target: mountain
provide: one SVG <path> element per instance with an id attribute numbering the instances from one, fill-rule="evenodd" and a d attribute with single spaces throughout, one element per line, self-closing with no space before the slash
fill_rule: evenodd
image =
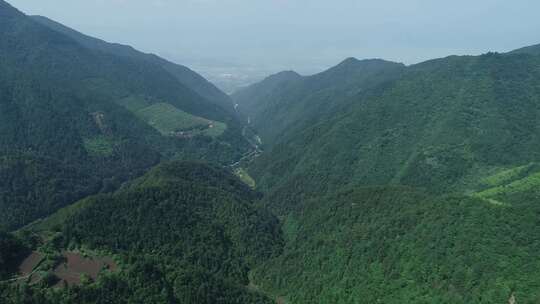
<path id="1" fill-rule="evenodd" d="M 281 296 L 290 303 L 351 303 L 362 302 L 401 303 L 492 303 L 513 301 L 531 303 L 540 299 L 536 286 L 540 271 L 534 257 L 539 237 L 537 220 L 540 139 L 538 135 L 540 108 L 540 57 L 532 54 L 503 54 L 490 53 L 480 56 L 451 56 L 393 70 L 385 80 L 357 92 L 338 87 L 326 98 L 341 105 L 333 111 L 312 111 L 313 119 L 284 130 L 272 138 L 264 153 L 249 166 L 248 171 L 265 197 L 261 201 L 282 218 L 286 244 L 283 254 L 266 262 L 254 271 L 254 281 L 267 292 Z M 279 123 L 287 111 L 295 121 L 303 118 L 293 108 L 302 99 L 294 97 L 278 111 L 266 111 L 268 104 L 287 99 L 263 100 L 252 105 L 266 114 L 259 116 L 258 127 Z"/>
<path id="2" fill-rule="evenodd" d="M 533 46 L 505 54 L 490 53 L 479 56 L 449 56 L 409 66 L 379 59 L 361 60 L 350 58 L 319 74 L 305 77 L 291 71 L 276 74 L 233 95 L 235 105 L 249 125 L 245 126 L 220 92 L 190 71 L 149 54 L 89 37 L 41 17 L 28 17 L 0 0 L 0 241 L 0 299 L 8 303 L 296 303 L 539 303 L 540 264 L 537 257 L 540 246 L 540 59 Z"/>
<path id="3" fill-rule="evenodd" d="M 90 194 L 112 191 L 127 180 L 139 176 L 162 159 L 174 158 L 207 160 L 227 164 L 234 162 L 250 149 L 250 144 L 242 137 L 242 127 L 233 114 L 196 93 L 159 65 L 137 57 L 121 56 L 87 47 L 71 37 L 42 25 L 18 11 L 5 2 L 0 0 L 0 134 L 0 226 L 12 231 Z"/>
<path id="4" fill-rule="evenodd" d="M 85 35 L 50 19 L 42 16 L 32 16 L 31 18 L 39 23 L 65 35 L 70 37 L 87 48 L 97 50 L 118 56 L 136 59 L 160 66 L 168 72 L 184 85 L 209 101 L 231 112 L 233 109 L 233 103 L 229 96 L 224 93 L 197 73 L 184 66 L 177 64 L 171 62 L 152 54 L 148 54 L 138 51 L 130 46 L 113 43 L 109 43 L 99 39 Z"/>
<path id="5" fill-rule="evenodd" d="M 293 128 L 301 128 L 308 124 L 312 124 L 324 115 L 329 115 L 346 106 L 346 102 L 350 100 L 350 96 L 386 82 L 396 77 L 405 66 L 401 64 L 376 59 L 370 60 L 358 60 L 350 57 L 335 67 L 316 75 L 301 77 L 293 72 L 280 73 L 269 78 L 260 83 L 251 86 L 232 95 L 233 99 L 238 105 L 239 112 L 248 117 L 252 126 L 259 134 L 265 143 L 269 145 L 273 144 L 275 138 L 287 133 Z"/>
<path id="6" fill-rule="evenodd" d="M 293 71 L 285 71 L 270 76 L 258 83 L 251 85 L 236 92 L 232 95 L 237 105 L 239 111 L 247 117 L 256 116 L 258 110 L 261 110 L 261 104 L 263 99 L 270 101 L 273 97 L 274 93 L 290 83 L 293 83 L 302 79 L 301 75 Z"/>
<path id="7" fill-rule="evenodd" d="M 430 61 L 406 68 L 397 79 L 351 97 L 345 102 L 348 106 L 341 111 L 329 116 L 322 115 L 303 128 L 283 133 L 278 141 L 254 163 L 250 170 L 261 190 L 265 191 L 267 203 L 287 209 L 295 205 L 301 197 L 314 196 L 333 191 L 345 185 L 372 185 L 399 184 L 428 189 L 430 193 L 463 192 L 475 191 L 481 178 L 496 172 L 537 161 L 540 142 L 536 131 L 540 126 L 537 119 L 540 93 L 538 89 L 540 56 L 488 54 L 481 56 L 451 57 Z M 268 121 L 275 121 L 269 116 Z"/>
<path id="8" fill-rule="evenodd" d="M 536 55 L 540 55 L 540 45 L 532 45 L 534 46 L 530 46 L 522 48 L 517 49 L 509 53 L 512 54 L 525 54 Z"/>
<path id="9" fill-rule="evenodd" d="M 36 249 L 53 257 L 75 247 L 86 255 L 106 254 L 119 263 L 119 270 L 100 274 L 95 281 L 47 292 L 45 277 L 36 276 L 34 286 L 41 284 L 41 288 L 28 288 L 27 299 L 40 303 L 271 303 L 270 299 L 259 293 L 248 288 L 248 272 L 252 266 L 279 253 L 282 243 L 278 220 L 270 213 L 256 204 L 257 195 L 234 176 L 220 167 L 201 163 L 175 161 L 159 165 L 143 176 L 113 194 L 105 194 L 89 197 L 59 212 L 51 217 L 26 228 L 26 235 L 46 234 L 47 240 Z M 3 299 L 11 299 L 17 304 L 16 286 L 4 286 L 0 285 L 0 293 Z M 42 262 L 35 273 L 52 272 L 54 277 L 63 275 L 54 265 Z"/>

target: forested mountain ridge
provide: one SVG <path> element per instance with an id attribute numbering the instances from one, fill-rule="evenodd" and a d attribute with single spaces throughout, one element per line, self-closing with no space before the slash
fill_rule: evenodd
<path id="1" fill-rule="evenodd" d="M 200 259 L 201 263 L 206 259 L 204 255 L 214 255 L 223 250 L 212 249 L 203 250 L 195 254 L 187 254 L 189 243 L 194 242 L 200 246 L 212 246 L 219 244 L 226 246 L 240 246 L 236 248 L 226 248 L 230 252 L 222 252 L 227 258 L 222 260 L 216 256 L 215 261 L 207 266 L 230 268 L 225 261 L 231 259 L 244 259 L 247 264 L 252 264 L 258 259 L 265 259 L 277 254 L 281 245 L 277 218 L 256 203 L 259 195 L 225 169 L 218 166 L 201 163 L 175 161 L 162 163 L 123 189 L 108 197 L 104 196 L 92 198 L 94 202 L 86 203 L 80 212 L 66 221 L 63 233 L 67 243 L 72 241 L 85 244 L 91 247 L 103 247 L 130 252 L 153 250 L 158 247 L 167 252 L 168 256 L 176 258 L 191 255 L 190 259 Z M 223 268 L 221 275 L 235 277 L 247 285 L 247 273 L 243 267 L 225 273 Z M 226 239 L 210 242 L 208 238 L 222 238 Z M 190 234 L 201 234 L 189 241 Z M 120 213 L 122 213 L 122 222 L 116 222 Z M 183 238 L 182 243 L 174 240 L 179 237 Z M 212 232 L 204 232 L 205 229 L 216 229 Z M 104 225 L 95 225 L 101 221 L 105 221 Z M 187 229 L 186 234 L 179 230 Z"/>
<path id="2" fill-rule="evenodd" d="M 378 59 L 360 60 L 353 58 L 348 58 L 338 65 L 321 73 L 310 76 L 301 77 L 293 72 L 280 73 L 260 83 L 251 86 L 232 95 L 240 113 L 249 118 L 251 125 L 259 134 L 265 144 L 272 145 L 277 137 L 290 133 L 295 129 L 300 130 L 306 126 L 312 124 L 323 117 L 332 117 L 334 113 L 340 109 L 347 107 L 350 97 L 374 87 L 382 85 L 398 76 L 405 65 Z"/>
<path id="3" fill-rule="evenodd" d="M 510 54 L 525 54 L 536 55 L 540 55 L 540 44 L 536 45 L 534 45 L 522 48 L 517 49 L 510 52 Z"/>
<path id="4" fill-rule="evenodd" d="M 455 56 L 431 61 L 408 67 L 393 81 L 351 97 L 347 107 L 331 116 L 321 115 L 319 120 L 298 130 L 283 133 L 278 142 L 252 165 L 251 170 L 261 190 L 268 191 L 265 199 L 268 203 L 291 207 L 300 197 L 316 195 L 340 188 L 343 184 L 364 185 L 399 184 L 425 188 L 434 193 L 475 191 L 479 179 L 501 170 L 537 161 L 540 141 L 537 135 L 540 91 L 540 57 L 523 54 L 487 54 L 482 56 Z"/>
<path id="5" fill-rule="evenodd" d="M 361 60 L 350 58 L 322 73 L 305 77 L 291 71 L 279 73 L 232 96 L 249 127 L 243 125 L 228 105 L 229 99 L 191 71 L 134 49 L 89 37 L 42 17 L 28 17 L 0 0 L 0 225 L 0 302 L 9 304 L 180 303 L 206 304 L 407 303 L 432 304 L 539 303 L 540 299 L 540 60 L 536 45 L 504 54 L 490 53 L 479 56 L 450 56 L 409 66 L 379 59 Z M 264 149 L 246 139 L 254 128 L 262 136 Z M 94 269 L 75 269 L 92 264 Z"/>
<path id="6" fill-rule="evenodd" d="M 113 43 L 109 43 L 99 39 L 85 35 L 79 32 L 43 16 L 31 16 L 35 21 L 72 38 L 87 48 L 92 49 L 119 56 L 140 59 L 161 66 L 179 80 L 183 84 L 201 96 L 228 111 L 232 112 L 233 103 L 231 98 L 201 76 L 184 66 L 170 62 L 153 54 L 148 54 L 140 52 L 130 46 Z"/>
<path id="7" fill-rule="evenodd" d="M 38 246 L 37 251 L 50 255 L 75 248 L 87 253 L 98 252 L 114 256 L 120 264 L 120 271 L 100 275 L 95 282 L 49 291 L 46 280 L 42 279 L 32 287 L 20 289 L 15 285 L 0 285 L 0 296 L 14 303 L 148 303 L 271 303 L 270 299 L 248 288 L 248 272 L 254 265 L 279 254 L 283 244 L 277 218 L 255 203 L 258 195 L 227 171 L 217 166 L 199 163 L 175 161 L 161 164 L 117 192 L 90 197 L 78 203 L 77 208 L 68 213 L 61 213 L 65 217 L 60 221 L 47 219 L 26 228 L 21 234 L 26 235 L 44 234 L 46 243 Z M 0 246 L 17 246 L 15 241 L 0 234 Z"/>
<path id="8" fill-rule="evenodd" d="M 529 51 L 504 54 L 490 53 L 479 56 L 451 56 L 401 68 L 385 81 L 345 98 L 345 90 L 334 94 L 342 108 L 321 112 L 308 123 L 285 129 L 248 169 L 264 195 L 263 202 L 283 218 L 283 228 L 287 243 L 284 253 L 255 270 L 254 278 L 263 289 L 282 296 L 292 303 L 359 303 L 368 302 L 401 303 L 535 303 L 540 299 L 537 284 L 540 273 L 535 257 L 539 236 L 538 218 L 540 139 L 540 57 Z M 259 118 L 277 124 L 281 116 L 270 111 Z M 268 105 L 263 102 L 258 106 L 264 110 Z"/>
<path id="9" fill-rule="evenodd" d="M 81 198 L 99 191 L 110 191 L 125 181 L 140 175 L 163 158 L 203 159 L 226 164 L 233 162 L 250 149 L 250 144 L 242 137 L 242 126 L 231 113 L 200 96 L 159 65 L 141 59 L 115 55 L 83 46 L 70 37 L 44 26 L 16 10 L 4 1 L 0 1 L 0 98 L 0 176 L 0 225 L 8 229 L 17 228 Z"/>
<path id="10" fill-rule="evenodd" d="M 270 76 L 259 82 L 233 93 L 233 97 L 240 112 L 247 118 L 256 117 L 258 111 L 261 111 L 262 103 L 262 99 L 266 100 L 273 98 L 272 95 L 277 91 L 283 90 L 282 87 L 290 85 L 296 81 L 300 81 L 303 77 L 299 74 L 293 71 L 284 71 Z"/>

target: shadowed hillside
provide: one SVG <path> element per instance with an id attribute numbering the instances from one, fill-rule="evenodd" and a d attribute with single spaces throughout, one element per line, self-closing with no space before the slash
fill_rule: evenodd
<path id="1" fill-rule="evenodd" d="M 202 159 L 227 164 L 239 159 L 251 146 L 242 136 L 242 127 L 230 113 L 196 93 L 159 65 L 140 56 L 122 56 L 89 47 L 58 31 L 46 27 L 1 1 L 0 12 L 0 132 L 0 210 L 0 225 L 10 229 L 19 227 L 90 194 L 114 189 L 127 180 L 140 175 L 163 158 Z M 124 104 L 125 100 L 143 101 L 147 107 L 157 104 L 164 104 L 178 113 L 185 113 L 178 119 L 207 121 L 195 126 L 200 129 L 212 128 L 211 132 L 195 132 L 189 124 L 163 122 L 169 118 L 155 113 L 142 120 L 138 114 Z M 177 136 L 185 133 L 189 136 Z"/>

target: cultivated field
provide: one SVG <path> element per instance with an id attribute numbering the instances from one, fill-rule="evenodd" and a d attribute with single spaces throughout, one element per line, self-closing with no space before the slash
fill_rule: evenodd
<path id="1" fill-rule="evenodd" d="M 99 274 L 103 270 L 115 271 L 117 267 L 116 263 L 110 257 L 84 257 L 82 254 L 74 252 L 63 252 L 62 254 L 66 261 L 54 268 L 54 274 L 60 281 L 54 286 L 60 287 L 66 285 L 70 286 L 81 284 L 81 276 L 88 276 L 91 280 L 96 280 Z"/>
<path id="2" fill-rule="evenodd" d="M 203 135 L 213 137 L 218 137 L 226 130 L 227 125 L 221 122 L 213 121 L 200 117 L 192 115 L 183 111 L 168 103 L 151 101 L 142 97 L 130 96 L 118 101 L 118 103 L 136 115 L 165 136 L 173 136 L 187 138 L 198 135 Z"/>
<path id="3" fill-rule="evenodd" d="M 85 276 L 92 280 L 96 280 L 102 270 L 112 271 L 116 271 L 118 267 L 115 261 L 109 257 L 86 256 L 78 252 L 65 251 L 61 253 L 62 262 L 51 269 L 47 265 L 47 259 L 43 254 L 34 251 L 27 257 L 26 257 L 18 267 L 19 276 L 10 281 L 21 282 L 25 281 L 31 284 L 37 283 L 48 277 L 53 276 L 54 287 L 60 287 L 78 285 L 82 283 L 82 277 Z"/>
<path id="4" fill-rule="evenodd" d="M 33 251 L 29 256 L 25 258 L 18 268 L 18 271 L 21 276 L 26 276 L 30 275 L 43 258 L 43 257 L 40 253 Z"/>

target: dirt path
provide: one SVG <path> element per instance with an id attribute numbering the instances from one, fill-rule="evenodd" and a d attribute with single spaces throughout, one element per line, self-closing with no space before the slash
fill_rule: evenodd
<path id="1" fill-rule="evenodd" d="M 8 283 L 17 281 L 21 280 L 26 279 L 33 275 L 35 273 L 33 273 L 23 276 L 17 277 L 10 279 L 2 281 L 0 281 L 0 283 Z"/>
<path id="2" fill-rule="evenodd" d="M 6 283 L 15 282 L 20 280 L 24 280 L 29 278 L 33 276 L 38 270 L 36 269 L 30 273 L 22 276 L 20 276 L 6 280 L 2 281 L 0 281 L 0 283 Z"/>
<path id="3" fill-rule="evenodd" d="M 18 271 L 21 275 L 4 281 L 0 281 L 0 283 L 4 283 L 13 282 L 30 278 L 34 274 L 37 272 L 36 267 L 40 264 L 43 259 L 42 255 L 35 251 L 34 251 L 24 259 L 18 267 Z"/>

